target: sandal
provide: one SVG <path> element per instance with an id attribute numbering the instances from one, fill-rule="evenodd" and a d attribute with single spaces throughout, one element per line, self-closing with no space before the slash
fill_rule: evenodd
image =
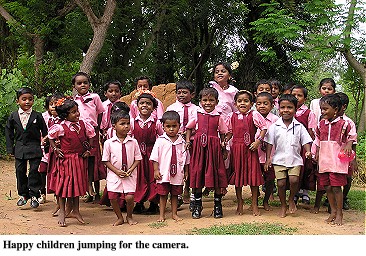
<path id="1" fill-rule="evenodd" d="M 302 203 L 305 204 L 309 205 L 310 203 L 310 197 L 307 195 L 303 195 L 302 198 Z"/>

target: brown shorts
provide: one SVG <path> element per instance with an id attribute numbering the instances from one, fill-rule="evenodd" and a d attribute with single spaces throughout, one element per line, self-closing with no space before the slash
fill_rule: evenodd
<path id="1" fill-rule="evenodd" d="M 343 186 L 347 184 L 347 174 L 343 174 L 337 173 L 328 172 L 326 173 L 319 173 L 319 182 L 320 186 Z"/>
<path id="2" fill-rule="evenodd" d="M 168 195 L 169 193 L 172 195 L 181 195 L 183 192 L 183 185 L 173 185 L 169 183 L 165 182 L 166 183 L 158 183 L 157 186 L 157 194 L 162 195 Z"/>
<path id="3" fill-rule="evenodd" d="M 108 199 L 110 199 L 111 200 L 120 198 L 124 200 L 127 195 L 132 195 L 133 197 L 134 193 L 134 192 L 123 193 L 117 192 L 108 191 Z"/>
<path id="4" fill-rule="evenodd" d="M 275 171 L 275 175 L 277 180 L 280 179 L 284 179 L 288 177 L 286 176 L 299 176 L 301 168 L 301 166 L 287 167 L 279 165 L 273 165 Z"/>

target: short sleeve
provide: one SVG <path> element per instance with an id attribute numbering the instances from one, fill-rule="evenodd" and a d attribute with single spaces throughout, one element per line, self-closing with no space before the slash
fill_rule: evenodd
<path id="1" fill-rule="evenodd" d="M 94 99 L 96 107 L 96 110 L 97 114 L 100 114 L 106 111 L 100 98 L 99 95 L 96 95 L 96 97 Z"/>
<path id="2" fill-rule="evenodd" d="M 106 141 L 105 142 L 103 147 L 102 160 L 103 162 L 107 162 L 110 161 L 110 141 L 108 140 Z"/>
<path id="3" fill-rule="evenodd" d="M 300 125 L 301 129 L 301 134 L 300 132 L 301 140 L 301 144 L 302 146 L 309 143 L 312 143 L 313 141 L 306 128 L 302 125 Z"/>
<path id="4" fill-rule="evenodd" d="M 142 157 L 140 149 L 137 141 L 135 139 L 133 140 L 134 146 L 134 156 L 135 160 L 142 160 Z"/>
<path id="5" fill-rule="evenodd" d="M 258 112 L 257 111 L 253 111 L 253 121 L 256 127 L 261 130 L 268 129 L 265 118 Z"/>
<path id="6" fill-rule="evenodd" d="M 219 118 L 219 131 L 221 134 L 225 134 L 228 133 L 228 127 L 225 122 L 224 118 L 220 115 Z"/>
<path id="7" fill-rule="evenodd" d="M 275 135 L 274 137 L 275 126 L 277 125 L 272 124 L 269 128 L 264 138 L 264 141 L 269 144 L 274 145 L 274 141 Z"/>
<path id="8" fill-rule="evenodd" d="M 149 160 L 156 162 L 160 162 L 158 161 L 159 159 L 159 152 L 160 142 L 160 138 L 158 138 L 155 143 L 152 150 Z"/>
<path id="9" fill-rule="evenodd" d="M 86 135 L 88 138 L 92 138 L 96 136 L 95 130 L 93 126 L 88 122 L 84 121 L 85 126 L 86 130 Z"/>
<path id="10" fill-rule="evenodd" d="M 63 125 L 57 124 L 55 124 L 51 126 L 48 131 L 48 138 L 51 139 L 58 139 L 60 137 L 64 136 L 64 130 L 62 126 Z"/>

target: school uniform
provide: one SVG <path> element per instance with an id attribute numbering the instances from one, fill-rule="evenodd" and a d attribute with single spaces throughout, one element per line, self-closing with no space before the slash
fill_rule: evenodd
<path id="1" fill-rule="evenodd" d="M 218 100 L 218 104 L 216 107 L 217 111 L 223 115 L 225 121 L 228 115 L 228 114 L 233 112 L 238 110 L 236 109 L 234 102 L 235 104 L 234 98 L 236 94 L 239 90 L 235 87 L 231 85 L 229 85 L 227 89 L 223 90 L 220 85 L 216 82 L 214 81 L 210 81 L 209 83 L 210 87 L 215 88 L 218 92 L 219 95 Z"/>
<path id="2" fill-rule="evenodd" d="M 179 114 L 180 118 L 180 124 L 179 133 L 184 133 L 186 130 L 186 126 L 188 123 L 188 121 L 195 117 L 198 109 L 199 109 L 199 107 L 191 102 L 184 104 L 180 102 L 177 100 L 176 102 L 167 107 L 166 111 L 175 111 Z"/>
<path id="3" fill-rule="evenodd" d="M 157 100 L 158 104 L 157 108 L 153 110 L 152 114 L 151 112 L 152 117 L 160 120 L 164 112 L 164 107 L 162 102 L 157 98 L 154 98 Z M 133 100 L 130 105 L 130 117 L 134 119 L 135 118 L 139 115 L 139 112 L 137 104 L 137 100 Z"/>
<path id="4" fill-rule="evenodd" d="M 114 104 L 108 98 L 106 101 L 102 102 L 103 108 L 106 110 L 102 113 L 102 117 L 100 127 L 101 130 L 107 130 L 107 129 L 112 127 L 111 122 L 111 121 L 110 117 L 112 108 Z M 118 102 L 118 101 L 119 100 L 115 101 Z"/>
<path id="5" fill-rule="evenodd" d="M 28 199 L 34 196 L 38 199 L 40 196 L 41 182 L 41 176 L 38 170 L 43 154 L 41 147 L 41 137 L 47 136 L 47 127 L 41 113 L 32 110 L 24 111 L 21 109 L 10 114 L 5 127 L 6 145 L 7 153 L 15 156 L 15 165 L 17 181 L 17 186 L 18 194 Z M 30 167 L 28 177 L 27 175 L 27 161 L 29 161 Z"/>

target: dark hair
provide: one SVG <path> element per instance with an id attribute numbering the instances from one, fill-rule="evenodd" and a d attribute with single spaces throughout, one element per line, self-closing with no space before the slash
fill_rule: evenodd
<path id="1" fill-rule="evenodd" d="M 137 84 L 139 80 L 146 80 L 148 81 L 149 89 L 150 91 L 152 88 L 152 83 L 151 79 L 147 76 L 141 76 L 136 78 L 135 77 L 134 83 L 135 89 L 137 86 Z"/>
<path id="2" fill-rule="evenodd" d="M 70 109 L 74 107 L 74 106 L 78 106 L 78 105 L 74 100 L 70 98 L 66 98 L 63 103 L 62 105 L 56 106 L 56 108 L 55 109 L 58 115 L 61 120 L 65 120 L 69 114 Z"/>
<path id="3" fill-rule="evenodd" d="M 279 88 L 279 92 L 282 92 L 282 88 L 283 89 L 280 81 L 279 81 L 275 79 L 272 79 L 268 81 L 272 88 L 273 88 L 273 85 L 275 85 Z"/>
<path id="4" fill-rule="evenodd" d="M 178 113 L 176 111 L 172 110 L 171 111 L 167 111 L 165 112 L 160 120 L 163 125 L 167 120 L 174 120 L 178 122 L 179 125 L 180 123 L 180 117 Z"/>
<path id="5" fill-rule="evenodd" d="M 235 94 L 234 99 L 235 103 L 240 95 L 244 95 L 245 94 L 249 96 L 250 102 L 254 103 L 252 102 L 254 102 L 254 97 L 252 93 L 246 90 L 240 90 Z"/>
<path id="6" fill-rule="evenodd" d="M 193 93 L 195 92 L 195 88 L 194 84 L 190 81 L 186 80 L 181 80 L 177 82 L 176 83 L 176 92 L 180 89 L 187 89 L 191 92 L 189 93 Z"/>
<path id="7" fill-rule="evenodd" d="M 297 84 L 294 82 L 290 82 L 286 84 L 283 88 L 282 92 L 287 91 L 285 90 L 290 90 L 291 91 L 293 86 Z"/>
<path id="8" fill-rule="evenodd" d="M 321 100 L 318 102 L 321 104 L 325 103 L 329 104 L 332 108 L 337 109 L 339 112 L 342 108 L 342 104 L 341 97 L 337 94 L 328 94 L 319 99 Z"/>
<path id="9" fill-rule="evenodd" d="M 334 90 L 336 90 L 336 85 L 335 81 L 331 78 L 325 78 L 321 80 L 319 84 L 319 89 L 326 83 L 330 83 Z"/>
<path id="10" fill-rule="evenodd" d="M 119 102 L 115 102 L 112 106 L 111 113 L 117 112 L 119 111 L 123 111 L 129 113 L 130 109 L 130 108 L 125 102 L 117 101 Z"/>
<path id="11" fill-rule="evenodd" d="M 119 120 L 123 119 L 127 119 L 130 120 L 130 116 L 128 112 L 121 110 L 122 111 L 117 111 L 112 113 L 110 117 L 111 123 L 112 124 L 116 124 Z"/>
<path id="12" fill-rule="evenodd" d="M 48 111 L 49 105 L 51 101 L 57 100 L 65 97 L 66 96 L 61 93 L 55 92 L 54 94 L 50 95 L 45 98 L 45 104 L 44 106 L 47 111 Z"/>
<path id="13" fill-rule="evenodd" d="M 348 95 L 342 92 L 338 92 L 334 94 L 337 94 L 339 96 L 342 104 L 342 106 L 344 106 L 348 107 L 349 102 L 349 98 Z"/>
<path id="14" fill-rule="evenodd" d="M 203 96 L 213 96 L 217 101 L 219 96 L 217 89 L 216 91 L 216 89 L 211 87 L 206 87 L 208 88 L 204 88 L 200 91 L 199 96 L 199 100 L 201 100 Z"/>
<path id="15" fill-rule="evenodd" d="M 268 84 L 270 86 L 270 90 L 272 90 L 272 86 L 268 80 L 262 79 L 258 81 L 254 86 L 254 92 L 257 92 L 257 90 L 259 86 L 259 85 L 264 84 Z"/>
<path id="16" fill-rule="evenodd" d="M 213 67 L 213 72 L 212 70 L 213 74 L 214 77 L 216 67 L 219 65 L 221 65 L 228 71 L 231 76 L 232 74 L 232 69 L 230 64 L 226 62 L 220 62 L 216 63 Z"/>
<path id="17" fill-rule="evenodd" d="M 293 90 L 296 89 L 301 89 L 304 95 L 305 100 L 306 99 L 308 95 L 308 91 L 304 86 L 300 85 L 294 85 L 291 89 L 291 94 Z"/>
<path id="18" fill-rule="evenodd" d="M 263 97 L 267 97 L 271 104 L 275 103 L 274 102 L 273 97 L 270 93 L 266 92 L 263 92 L 259 93 L 256 97 L 256 98 Z"/>
<path id="19" fill-rule="evenodd" d="M 33 90 L 31 88 L 27 87 L 23 87 L 19 89 L 18 89 L 16 93 L 17 100 L 18 99 L 19 99 L 21 95 L 26 94 L 31 94 L 33 97 L 34 93 Z"/>
<path id="20" fill-rule="evenodd" d="M 151 100 L 153 104 L 153 109 L 156 109 L 158 106 L 158 101 L 150 94 L 146 93 L 142 93 L 139 97 L 138 95 L 137 102 L 137 106 L 139 102 L 142 98 L 146 98 Z"/>
<path id="21" fill-rule="evenodd" d="M 279 99 L 279 106 L 281 102 L 284 101 L 288 101 L 292 103 L 293 104 L 294 104 L 296 110 L 297 108 L 298 101 L 297 99 L 294 95 L 290 94 L 283 94 Z"/>
<path id="22" fill-rule="evenodd" d="M 116 80 L 112 81 L 107 81 L 109 82 L 105 83 L 104 88 L 104 92 L 107 92 L 109 88 L 110 85 L 113 84 L 117 85 L 119 88 L 121 92 L 122 88 L 122 85 L 120 81 Z"/>
<path id="23" fill-rule="evenodd" d="M 76 78 L 76 77 L 81 76 L 85 76 L 87 79 L 90 85 L 91 82 L 90 77 L 87 73 L 83 72 L 78 72 L 72 76 L 72 80 L 71 81 L 74 86 Z"/>

